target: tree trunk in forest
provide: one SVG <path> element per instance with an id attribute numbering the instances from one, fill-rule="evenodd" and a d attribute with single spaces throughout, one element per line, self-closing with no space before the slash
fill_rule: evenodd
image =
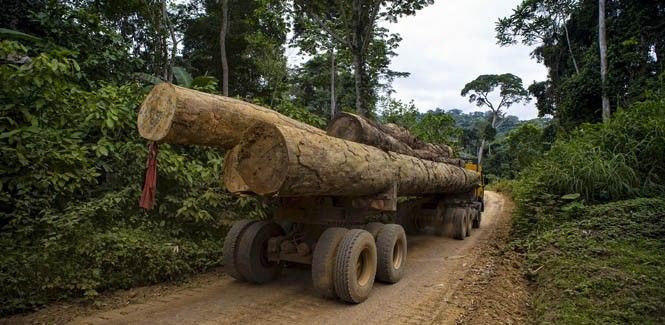
<path id="1" fill-rule="evenodd" d="M 240 143 L 243 133 L 256 122 L 263 122 L 286 125 L 307 130 L 313 133 L 324 134 L 324 131 L 304 123 L 289 118 L 272 110 L 232 98 L 205 93 L 164 83 L 155 86 L 143 102 L 138 115 L 137 124 L 140 135 L 148 140 L 168 143 L 210 146 L 229 149 Z"/>
<path id="2" fill-rule="evenodd" d="M 567 43 L 569 51 L 576 73 L 577 74 L 579 74 L 579 70 L 577 62 L 573 52 L 569 35 L 568 29 L 566 25 L 566 21 L 564 19 L 563 26 Z"/>
<path id="3" fill-rule="evenodd" d="M 609 98 L 607 94 L 607 57 L 606 25 L 605 18 L 605 0 L 599 0 L 599 37 L 600 59 L 600 68 L 602 91 L 602 116 L 603 122 L 608 122 L 610 118 L 610 107 Z"/>
<path id="4" fill-rule="evenodd" d="M 226 52 L 226 37 L 228 29 L 229 24 L 228 19 L 228 0 L 222 0 L 222 19 L 220 31 L 219 35 L 220 49 L 221 64 L 222 76 L 222 93 L 225 97 L 229 95 L 229 75 L 228 60 Z"/>
<path id="5" fill-rule="evenodd" d="M 260 195 L 297 196 L 369 196 L 384 193 L 396 187 L 399 196 L 465 192 L 474 189 L 479 183 L 479 174 L 453 165 L 423 160 L 410 156 L 389 152 L 370 146 L 300 129 L 282 125 L 259 123 L 246 132 L 238 156 L 238 171 L 244 181 L 252 191 Z"/>
<path id="6" fill-rule="evenodd" d="M 483 133 L 483 137 L 478 152 L 478 158 L 477 163 L 480 167 L 483 159 L 485 142 L 486 142 L 485 136 Z M 492 110 L 492 118 L 491 127 L 495 129 L 496 125 L 497 115 L 499 114 L 499 110 Z"/>
<path id="7" fill-rule="evenodd" d="M 353 55 L 354 71 L 355 88 L 356 96 L 356 110 L 358 114 L 364 116 L 368 116 L 367 101 L 365 91 L 365 66 L 364 59 L 361 54 L 354 51 Z"/>
<path id="8" fill-rule="evenodd" d="M 481 142 L 480 146 L 478 150 L 478 156 L 477 163 L 480 167 L 483 159 L 484 148 L 486 139 L 485 141 L 484 137 L 481 141 Z"/>
<path id="9" fill-rule="evenodd" d="M 334 46 L 331 45 L 330 49 L 331 65 L 331 69 L 330 74 L 331 72 L 330 87 L 330 119 L 333 120 L 336 114 L 336 103 L 335 82 L 336 68 L 335 57 Z"/>
<path id="10" fill-rule="evenodd" d="M 350 113 L 342 112 L 331 123 L 327 131 L 328 135 L 348 140 L 373 146 L 385 150 L 412 156 L 423 159 L 460 165 L 462 161 L 458 159 L 452 159 L 452 150 L 449 146 L 426 143 L 418 139 L 412 135 L 405 129 L 393 124 L 381 125 L 364 117 Z"/>
<path id="11" fill-rule="evenodd" d="M 168 15 L 166 0 L 162 0 L 162 13 L 164 22 L 171 39 L 172 43 L 171 52 L 169 57 L 167 49 L 167 66 L 165 70 L 166 77 L 164 80 L 168 82 L 173 82 L 173 66 L 174 66 L 177 49 L 177 41 L 175 33 L 175 29 L 173 27 L 170 19 Z"/>

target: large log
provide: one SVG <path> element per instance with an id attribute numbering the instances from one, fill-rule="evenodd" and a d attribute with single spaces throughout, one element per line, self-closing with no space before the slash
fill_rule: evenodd
<path id="1" fill-rule="evenodd" d="M 385 150 L 412 156 L 423 159 L 460 165 L 462 164 L 461 160 L 452 158 L 452 150 L 449 146 L 427 143 L 418 139 L 407 130 L 394 124 L 389 124 L 381 125 L 359 115 L 344 112 L 339 114 L 331 123 L 327 130 L 327 134 L 336 137 L 356 142 L 370 145 Z"/>
<path id="2" fill-rule="evenodd" d="M 385 150 L 408 155 L 416 156 L 416 152 L 408 145 L 389 134 L 383 131 L 379 125 L 373 121 L 355 114 L 344 112 L 340 112 L 333 120 L 330 124 L 327 130 L 328 135 L 356 142 L 370 145 Z"/>
<path id="3" fill-rule="evenodd" d="M 142 103 L 138 116 L 137 124 L 140 135 L 149 140 L 170 143 L 210 146 L 231 149 L 240 142 L 244 132 L 255 123 L 262 122 L 285 125 L 306 130 L 313 133 L 325 133 L 321 130 L 297 121 L 269 109 L 232 98 L 205 93 L 177 86 L 167 83 L 156 85 Z"/>
<path id="4" fill-rule="evenodd" d="M 436 144 L 428 143 L 418 138 L 412 134 L 406 129 L 394 123 L 389 123 L 381 125 L 381 129 L 395 138 L 411 147 L 412 149 L 429 151 L 436 155 L 448 158 L 453 156 L 453 152 L 452 148 L 444 144 Z"/>
<path id="5" fill-rule="evenodd" d="M 288 197 L 303 196 L 369 196 L 387 192 L 396 187 L 398 196 L 410 196 L 443 193 L 456 193 L 469 191 L 479 185 L 479 174 L 453 165 L 419 159 L 414 157 L 382 150 L 371 146 L 287 126 L 262 123 L 255 125 L 245 135 L 238 154 L 238 171 L 244 181 L 253 192 L 262 195 L 275 195 Z"/>

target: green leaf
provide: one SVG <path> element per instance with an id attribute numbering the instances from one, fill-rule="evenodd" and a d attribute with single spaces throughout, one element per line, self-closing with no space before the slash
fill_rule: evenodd
<path id="1" fill-rule="evenodd" d="M 561 199 L 566 200 L 575 200 L 579 198 L 580 198 L 581 195 L 578 193 L 570 193 L 572 194 L 567 194 L 562 196 Z"/>
<path id="2" fill-rule="evenodd" d="M 135 78 L 141 81 L 152 84 L 152 85 L 156 85 L 164 82 L 163 80 L 156 76 L 140 72 L 142 73 L 135 73 L 133 74 Z"/>
<path id="3" fill-rule="evenodd" d="M 0 28 L 0 36 L 4 38 L 8 38 L 37 42 L 41 41 L 41 39 L 32 35 L 20 32 L 15 30 L 3 28 Z"/>
<path id="4" fill-rule="evenodd" d="M 186 71 L 183 67 L 179 67 L 175 66 L 177 67 L 173 67 L 173 74 L 176 80 L 178 85 L 189 88 L 192 86 L 193 79 L 190 73 Z"/>

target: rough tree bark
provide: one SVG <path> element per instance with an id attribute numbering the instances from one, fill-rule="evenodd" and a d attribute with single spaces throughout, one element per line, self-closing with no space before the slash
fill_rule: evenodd
<path id="1" fill-rule="evenodd" d="M 452 149 L 444 145 L 437 145 L 424 142 L 416 138 L 405 129 L 393 124 L 381 125 L 361 116 L 350 113 L 342 112 L 332 121 L 327 131 L 328 135 L 348 140 L 373 146 L 385 150 L 412 156 L 422 159 L 450 163 L 457 165 L 463 164 L 462 160 L 450 158 L 452 154 Z"/>
<path id="2" fill-rule="evenodd" d="M 453 151 L 451 147 L 443 144 L 435 144 L 424 142 L 413 135 L 406 129 L 396 124 L 388 123 L 380 126 L 382 130 L 408 145 L 416 151 L 417 155 L 421 155 L 420 158 L 432 160 L 438 157 L 447 158 L 452 157 Z"/>
<path id="3" fill-rule="evenodd" d="M 606 27 L 605 16 L 605 0 L 599 0 L 599 39 L 600 61 L 600 68 L 602 91 L 602 118 L 604 122 L 608 122 L 610 118 L 610 107 L 609 98 L 607 94 L 607 55 Z"/>
<path id="4" fill-rule="evenodd" d="M 238 172 L 251 190 L 259 195 L 298 196 L 368 196 L 384 193 L 396 187 L 398 196 L 421 195 L 439 193 L 456 193 L 470 191 L 479 184 L 479 174 L 456 166 L 419 159 L 414 157 L 385 151 L 374 147 L 304 130 L 282 125 L 259 123 L 246 132 L 238 156 Z"/>
<path id="5" fill-rule="evenodd" d="M 240 143 L 243 133 L 256 122 L 263 122 L 286 125 L 307 130 L 310 132 L 324 134 L 324 131 L 301 122 L 297 121 L 271 110 L 239 100 L 222 96 L 214 95 L 176 86 L 164 82 L 154 87 L 142 104 L 138 115 L 137 124 L 140 135 L 148 140 L 178 144 L 202 145 L 230 149 Z"/>

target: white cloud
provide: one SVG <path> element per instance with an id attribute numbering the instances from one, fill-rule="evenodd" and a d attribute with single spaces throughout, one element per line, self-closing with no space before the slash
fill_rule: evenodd
<path id="1" fill-rule="evenodd" d="M 543 65 L 530 58 L 531 48 L 519 45 L 501 47 L 495 43 L 495 23 L 499 17 L 509 16 L 520 0 L 472 0 L 464 1 L 438 0 L 435 4 L 420 11 L 414 16 L 402 18 L 398 23 L 387 26 L 391 32 L 398 32 L 403 39 L 391 66 L 393 70 L 410 72 L 412 76 L 396 80 L 393 85 L 396 92 L 393 96 L 407 102 L 413 99 L 417 107 L 424 111 L 438 107 L 446 109 L 458 108 L 468 112 L 480 109 L 460 96 L 460 92 L 466 83 L 483 74 L 512 73 L 522 78 L 526 87 L 535 80 L 540 81 L 546 79 L 547 71 Z M 524 106 L 518 103 L 509 109 L 510 114 L 516 115 L 522 119 L 529 119 L 538 116 L 533 102 Z"/>

